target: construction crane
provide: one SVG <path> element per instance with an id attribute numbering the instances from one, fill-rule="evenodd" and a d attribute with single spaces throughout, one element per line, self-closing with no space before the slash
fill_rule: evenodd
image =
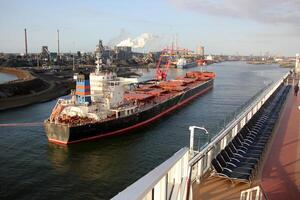
<path id="1" fill-rule="evenodd" d="M 181 49 L 177 47 L 175 51 L 172 44 L 172 48 L 168 48 L 163 49 L 159 58 L 156 68 L 156 79 L 165 81 L 167 78 L 167 74 L 172 63 L 174 64 L 177 62 L 173 60 L 178 56 L 189 57 L 193 57 L 189 53 L 194 51 L 192 51 L 188 49 Z M 167 58 L 167 61 L 165 69 L 163 69 L 160 67 L 163 58 Z"/>
<path id="2" fill-rule="evenodd" d="M 159 58 L 156 68 L 156 79 L 160 81 L 162 81 L 160 80 L 166 81 L 168 72 L 170 67 L 171 61 L 169 56 L 166 58 L 168 58 L 167 63 L 165 69 L 161 69 L 161 64 L 163 57 L 166 57 L 165 54 L 166 53 L 170 50 L 167 48 L 168 49 L 163 49 L 163 50 Z M 171 49 L 171 56 L 173 52 L 172 52 L 173 50 Z"/>

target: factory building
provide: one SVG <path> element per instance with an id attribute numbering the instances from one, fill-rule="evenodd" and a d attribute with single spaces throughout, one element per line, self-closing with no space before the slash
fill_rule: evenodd
<path id="1" fill-rule="evenodd" d="M 115 51 L 116 57 L 114 57 L 118 60 L 127 60 L 132 58 L 132 48 L 128 46 L 117 46 L 115 47 Z"/>

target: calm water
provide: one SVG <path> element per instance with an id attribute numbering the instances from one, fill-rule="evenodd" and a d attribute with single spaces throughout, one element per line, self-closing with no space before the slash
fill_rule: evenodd
<path id="1" fill-rule="evenodd" d="M 0 84 L 5 82 L 10 81 L 17 79 L 17 77 L 15 75 L 3 73 L 0 73 Z"/>
<path id="2" fill-rule="evenodd" d="M 205 126 L 213 135 L 220 129 L 224 119 L 232 114 L 260 90 L 273 81 L 278 79 L 288 70 L 279 68 L 275 65 L 263 66 L 234 62 L 229 62 L 210 65 L 208 69 L 217 72 L 214 89 L 182 109 L 142 130 L 115 138 L 109 138 L 98 141 L 83 143 L 68 147 L 60 147 L 48 143 L 42 127 L 0 127 L 0 199 L 108 199 L 112 197 L 184 146 L 188 145 L 189 139 L 188 125 L 195 125 Z M 44 120 L 49 114 L 56 101 L 52 101 L 0 113 L 0 124 L 22 122 L 38 122 Z M 182 74 L 184 70 L 175 69 L 170 71 L 172 77 Z M 145 71 L 145 78 L 153 78 L 153 70 Z M 199 146 L 203 145 L 208 139 L 202 136 Z"/>

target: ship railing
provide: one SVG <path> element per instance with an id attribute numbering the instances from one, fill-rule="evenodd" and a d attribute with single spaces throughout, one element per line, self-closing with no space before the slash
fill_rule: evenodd
<path id="1" fill-rule="evenodd" d="M 235 117 L 217 134 L 206 144 L 198 151 L 192 151 L 193 158 L 189 162 L 191 177 L 191 183 L 195 182 L 199 183 L 211 169 L 211 161 L 220 151 L 224 149 L 227 145 L 252 117 L 263 105 L 279 86 L 287 81 L 288 74 L 287 72 L 280 80 L 276 82 L 271 85 L 265 90 L 243 110 L 240 114 Z"/>
<path id="2" fill-rule="evenodd" d="M 167 160 L 144 176 L 124 190 L 114 197 L 113 196 L 112 200 L 158 200 L 165 199 L 176 200 L 180 200 L 185 199 L 187 193 L 186 186 L 188 183 L 188 171 L 189 149 L 185 147 L 180 150 Z"/>
<path id="3" fill-rule="evenodd" d="M 54 111 L 58 106 L 59 105 L 60 105 L 64 99 L 60 99 L 62 98 L 58 99 L 58 102 L 57 100 L 56 104 L 53 109 Z"/>
<path id="4" fill-rule="evenodd" d="M 58 99 L 58 100 L 55 105 L 53 109 L 52 110 L 50 117 L 51 120 L 50 121 L 56 117 L 55 114 L 56 116 L 56 111 L 58 106 L 61 104 L 64 99 L 60 99 L 62 98 Z"/>
<path id="5" fill-rule="evenodd" d="M 268 200 L 268 198 L 266 194 L 263 190 L 260 185 L 254 187 L 241 191 L 240 198 L 240 200 L 253 200 L 251 199 L 258 200 Z"/>

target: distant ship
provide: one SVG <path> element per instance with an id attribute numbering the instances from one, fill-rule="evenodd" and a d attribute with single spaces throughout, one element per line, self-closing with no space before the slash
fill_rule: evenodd
<path id="1" fill-rule="evenodd" d="M 180 69 L 182 69 L 194 67 L 198 66 L 198 63 L 196 61 L 192 61 L 188 60 L 185 58 L 179 58 L 176 64 L 176 67 Z"/>
<path id="2" fill-rule="evenodd" d="M 47 136 L 49 141 L 59 144 L 70 144 L 109 136 L 118 135 L 144 126 L 179 108 L 197 97 L 212 89 L 214 80 L 215 74 L 211 72 L 187 72 L 184 76 L 171 80 L 166 80 L 167 70 L 161 70 L 158 63 L 156 74 L 156 79 L 143 82 L 137 84 L 135 79 L 117 77 L 115 73 L 111 72 L 104 72 L 100 70 L 101 63 L 100 56 L 97 56 L 97 70 L 89 76 L 81 73 L 75 76 L 76 82 L 76 92 L 74 92 L 71 99 L 59 99 L 50 116 L 44 123 Z"/>

